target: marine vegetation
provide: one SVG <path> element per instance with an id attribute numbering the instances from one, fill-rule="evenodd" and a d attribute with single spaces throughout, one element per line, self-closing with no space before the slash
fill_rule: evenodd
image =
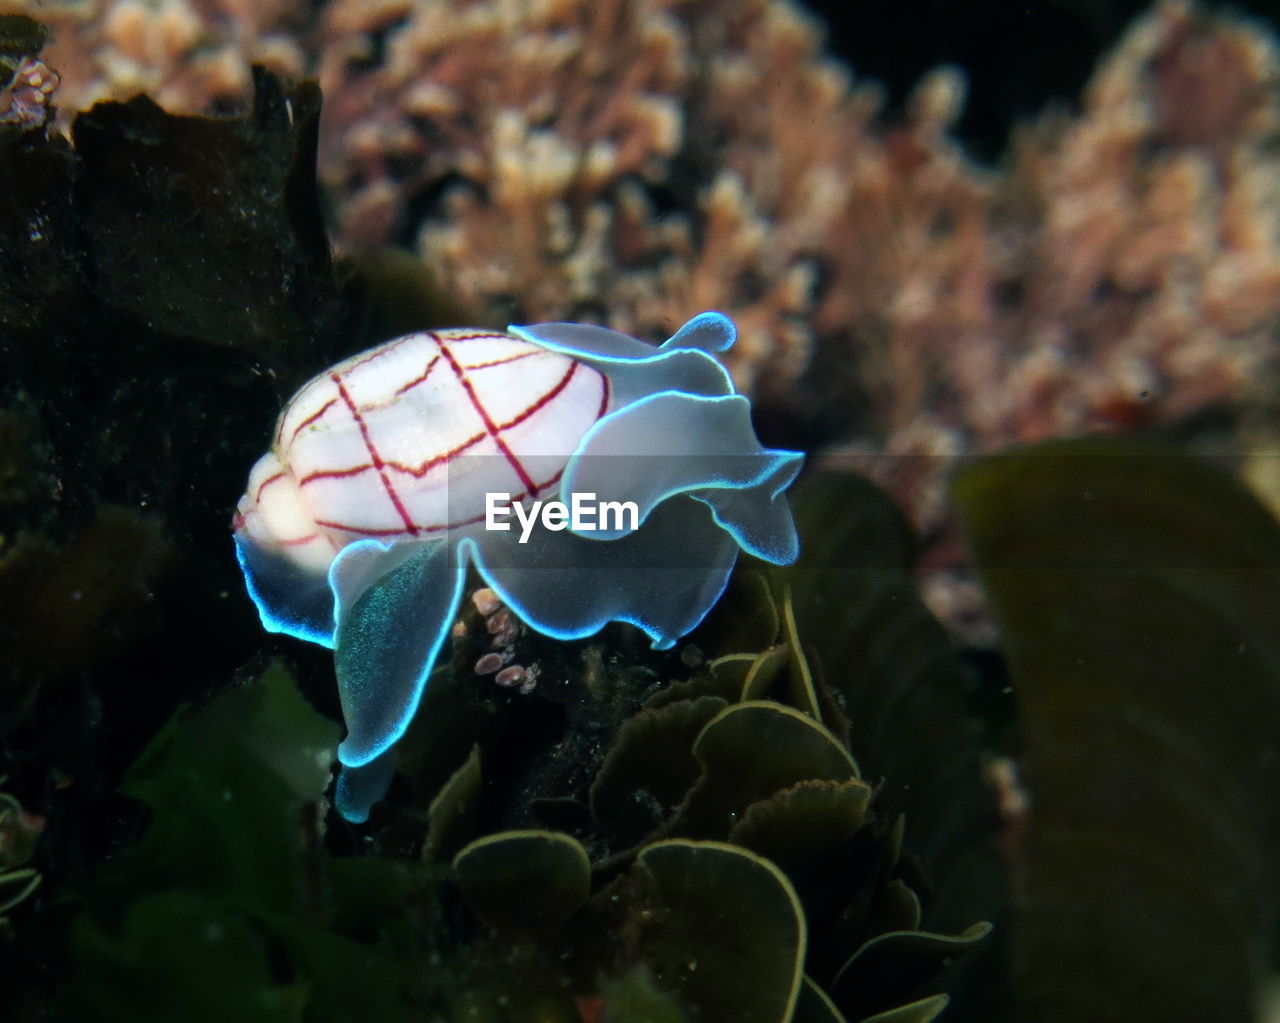
<path id="1" fill-rule="evenodd" d="M 266 632 L 239 574 L 227 522 L 281 407 L 326 368 L 402 335 L 469 322 L 429 269 L 407 253 L 363 261 L 330 250 L 316 178 L 320 91 L 256 69 L 246 112 L 212 117 L 171 114 L 146 95 L 61 114 L 43 30 L 25 17 L 0 17 L 0 348 L 0 731 L 0 984 L 7 1019 L 502 1023 L 907 1023 L 988 1021 L 1232 1023 L 1252 1018 L 1273 976 L 1280 777 L 1280 525 L 1237 472 L 1169 439 L 1083 437 L 1012 449 L 967 463 L 941 499 L 957 522 L 991 622 L 989 646 L 961 648 L 921 597 L 922 546 L 908 509 L 861 474 L 811 465 L 785 494 L 796 525 L 775 548 L 726 533 L 735 553 L 712 601 L 669 632 L 613 619 L 599 629 L 541 629 L 516 589 L 469 569 L 417 669 L 429 675 L 360 817 L 334 806 L 343 715 L 333 657 L 321 647 Z M 763 401 L 738 434 L 780 454 L 792 429 Z M 160 4 L 180 44 L 183 4 Z M 556 339 L 539 326 L 513 344 Z M 771 465 L 790 484 L 792 457 Z"/>

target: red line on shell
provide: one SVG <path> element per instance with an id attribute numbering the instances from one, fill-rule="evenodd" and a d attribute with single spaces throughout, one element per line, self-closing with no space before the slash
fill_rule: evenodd
<path id="1" fill-rule="evenodd" d="M 537 492 L 535 485 L 522 464 L 501 438 L 500 429 L 493 421 L 488 412 L 480 401 L 465 373 L 448 347 L 438 335 L 432 333 L 428 335 L 434 340 L 485 426 L 497 446 L 515 471 L 527 493 Z"/>
<path id="2" fill-rule="evenodd" d="M 290 443 L 296 440 L 301 431 L 318 420 L 331 408 L 337 403 L 338 398 L 332 398 L 326 402 L 315 412 L 302 421 L 293 431 L 290 439 Z"/>
<path id="3" fill-rule="evenodd" d="M 581 364 L 571 360 L 570 368 L 556 385 L 514 418 L 498 427 L 499 430 L 505 430 L 515 426 L 524 421 L 544 407 L 565 389 Z"/>
<path id="4" fill-rule="evenodd" d="M 319 534 L 313 532 L 301 537 L 275 541 L 278 545 L 287 547 L 292 546 L 299 546 L 307 544 L 319 539 Z"/>
<path id="5" fill-rule="evenodd" d="M 316 520 L 317 525 L 329 529 L 370 537 L 398 537 L 406 535 L 404 529 L 364 527 L 325 520 Z M 484 521 L 487 515 L 481 514 L 473 518 L 456 523 L 435 524 L 424 526 L 416 526 L 414 535 L 438 532 Z"/>
<path id="6" fill-rule="evenodd" d="M 403 536 L 405 531 L 400 529 L 363 527 L 327 520 L 315 520 L 318 527 L 370 537 L 386 537 Z M 416 527 L 419 534 L 436 532 L 476 524 L 485 520 L 486 515 L 482 513 L 469 519 L 454 523 L 434 524 Z M 532 495 L 536 499 L 537 495 L 551 487 L 562 478 L 564 470 L 560 469 L 554 476 L 540 484 L 535 485 L 535 490 L 522 492 L 511 499 L 512 504 L 517 503 Z"/>
<path id="7" fill-rule="evenodd" d="M 611 393 L 611 389 L 609 377 L 604 374 L 600 374 L 603 385 L 601 403 L 596 416 L 597 421 L 603 417 L 610 401 Z"/>
<path id="8" fill-rule="evenodd" d="M 541 484 L 534 490 L 532 494 L 522 494 L 512 502 L 522 500 L 527 496 L 531 496 L 536 499 L 541 492 L 551 487 L 561 479 L 565 471 L 562 467 L 553 477 Z"/>
<path id="9" fill-rule="evenodd" d="M 438 354 L 428 362 L 425 369 L 421 375 L 395 391 L 397 397 L 403 394 L 426 381 L 434 368 L 440 360 L 440 356 Z"/>
<path id="10" fill-rule="evenodd" d="M 381 347 L 368 352 L 344 368 L 343 372 L 348 375 L 354 370 L 395 350 L 407 341 L 411 340 L 416 335 L 406 335 L 390 342 Z"/>
<path id="11" fill-rule="evenodd" d="M 299 486 L 301 487 L 322 479 L 339 479 L 359 475 L 377 468 L 373 463 L 367 463 L 345 469 L 325 470 L 319 470 L 311 473 L 299 480 Z"/>
<path id="12" fill-rule="evenodd" d="M 370 435 L 366 424 L 358 408 L 347 391 L 340 375 L 336 372 L 329 375 L 337 387 L 339 394 L 361 432 L 362 438 L 374 466 L 378 471 L 386 492 L 410 535 L 417 535 L 418 528 L 410 517 L 385 470 L 383 461 L 378 453 Z"/>
<path id="13" fill-rule="evenodd" d="M 481 431 L 449 451 L 433 457 L 416 467 L 385 459 L 381 466 L 416 478 L 420 478 L 439 465 L 450 460 L 457 455 L 488 437 L 487 431 Z M 370 462 L 345 469 L 331 470 L 319 470 L 309 474 L 298 482 L 300 487 L 318 480 L 345 478 L 361 474 L 377 467 Z"/>
<path id="14" fill-rule="evenodd" d="M 287 474 L 283 471 L 274 474 L 260 483 L 256 491 L 253 499 L 255 504 L 260 502 L 261 496 L 267 486 L 280 480 L 285 478 Z"/>
<path id="15" fill-rule="evenodd" d="M 448 451 L 429 459 L 416 468 L 399 463 L 391 462 L 386 463 L 389 467 L 406 474 L 419 478 L 425 475 L 432 469 L 439 465 L 450 461 L 459 454 L 482 441 L 488 436 L 487 431 L 482 431 Z"/>
<path id="16" fill-rule="evenodd" d="M 477 364 L 469 365 L 463 365 L 463 369 L 469 372 L 484 369 L 505 365 L 528 358 L 544 354 L 544 352 L 535 350 L 533 351 L 527 351 L 511 356 Z"/>
<path id="17" fill-rule="evenodd" d="M 315 519 L 315 523 L 320 527 L 372 537 L 396 537 L 405 535 L 406 530 L 397 528 L 373 528 L 359 527 L 329 520 Z M 415 527 L 416 532 L 423 532 L 421 528 Z"/>
<path id="18" fill-rule="evenodd" d="M 503 332 L 489 331 L 478 331 L 473 333 L 459 333 L 449 332 L 448 341 L 460 341 L 478 339 L 488 339 L 517 340 L 513 336 Z"/>

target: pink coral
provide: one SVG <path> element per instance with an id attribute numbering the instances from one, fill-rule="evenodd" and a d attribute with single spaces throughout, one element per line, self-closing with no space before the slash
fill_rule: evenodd
<path id="1" fill-rule="evenodd" d="M 127 99 L 144 91 L 172 113 L 206 113 L 220 108 L 247 104 L 251 91 L 250 66 L 256 62 L 288 77 L 302 74 L 305 63 L 302 45 L 289 32 L 306 21 L 308 5 L 301 0 L 266 0 L 260 3 L 231 0 L 18 0 L 16 10 L 37 19 L 52 30 L 53 40 L 42 56 L 62 76 L 58 117 L 65 127 L 77 112 L 103 99 Z"/>
<path id="2" fill-rule="evenodd" d="M 340 41 L 323 54 L 322 83 L 328 96 L 321 159 L 323 176 L 346 199 L 338 237 L 352 249 L 373 247 L 407 228 L 445 290 L 493 321 L 598 317 L 633 335 L 665 336 L 695 308 L 719 308 L 733 316 L 743 331 L 733 361 L 740 384 L 764 381 L 779 394 L 804 370 L 817 330 L 841 320 L 840 281 L 816 295 L 824 259 L 841 270 L 848 260 L 828 202 L 845 194 L 849 157 L 880 146 L 866 134 L 877 103 L 873 91 L 850 91 L 845 70 L 822 56 L 819 30 L 794 5 L 773 0 L 736 3 L 629 0 L 511 4 L 454 0 L 424 7 L 339 0 L 327 12 L 328 38 Z"/>
<path id="3" fill-rule="evenodd" d="M 925 274 L 913 303 L 885 303 L 890 371 L 877 400 L 882 432 L 873 442 L 846 447 L 899 492 L 925 527 L 939 524 L 939 484 L 956 454 L 1091 430 L 1126 430 L 1177 419 L 1209 406 L 1240 401 L 1273 357 L 1272 335 L 1280 310 L 1280 170 L 1270 141 L 1280 120 L 1280 108 L 1271 85 L 1277 64 L 1276 42 L 1246 22 L 1203 15 L 1189 4 L 1168 1 L 1141 19 L 1093 77 L 1079 117 L 1051 114 L 1018 133 L 1009 169 L 996 180 L 980 210 L 979 230 L 956 291 L 936 269 Z"/>
<path id="4" fill-rule="evenodd" d="M 1245 23 L 1200 16 L 1186 3 L 1165 3 L 1139 22 L 1096 74 L 1085 95 L 1083 116 L 1073 121 L 1051 116 L 1020 135 L 1002 207 L 993 211 L 993 239 L 1003 244 L 996 290 L 1016 288 L 1020 301 L 994 310 L 995 337 L 987 344 L 1006 365 L 1007 390 L 972 423 L 985 445 L 1099 427 L 1120 427 L 1175 418 L 1238 393 L 1268 352 L 1271 330 L 1280 312 L 1280 189 L 1271 140 L 1280 121 L 1280 108 L 1271 85 L 1277 61 L 1276 42 Z"/>

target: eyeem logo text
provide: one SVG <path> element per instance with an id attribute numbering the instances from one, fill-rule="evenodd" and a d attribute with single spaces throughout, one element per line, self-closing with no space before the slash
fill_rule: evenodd
<path id="1" fill-rule="evenodd" d="M 510 494 L 488 492 L 486 496 L 485 526 L 487 530 L 507 531 L 512 527 L 506 520 L 514 513 L 522 528 L 518 543 L 526 543 L 535 525 L 540 521 L 543 528 L 552 531 L 594 532 L 600 530 L 630 531 L 638 529 L 638 505 L 634 502 L 597 502 L 595 493 L 573 493 L 569 506 L 559 501 L 536 501 L 527 509 L 523 503 L 513 503 Z"/>

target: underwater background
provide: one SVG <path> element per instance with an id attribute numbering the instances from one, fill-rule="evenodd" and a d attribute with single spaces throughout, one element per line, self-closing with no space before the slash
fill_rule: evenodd
<path id="1" fill-rule="evenodd" d="M 1273 4 L 1081 1 L 804 6 L 780 0 L 0 0 L 0 1017 L 7 1020 L 768 1021 L 1262 1021 L 1280 1019 L 1276 950 L 1280 822 L 1280 15 Z M 740 339 L 723 357 L 766 445 L 806 451 L 806 470 L 791 492 L 802 556 L 783 569 L 745 558 L 709 617 L 670 652 L 620 622 L 587 639 L 560 643 L 526 627 L 473 581 L 417 716 L 397 751 L 397 779 L 365 825 L 345 822 L 329 802 L 342 718 L 328 652 L 263 630 L 234 560 L 231 512 L 288 396 L 330 364 L 412 329 L 565 320 L 603 324 L 656 343 L 706 308 L 732 317 Z M 493 677 L 498 650 L 537 676 L 507 687 Z"/>

